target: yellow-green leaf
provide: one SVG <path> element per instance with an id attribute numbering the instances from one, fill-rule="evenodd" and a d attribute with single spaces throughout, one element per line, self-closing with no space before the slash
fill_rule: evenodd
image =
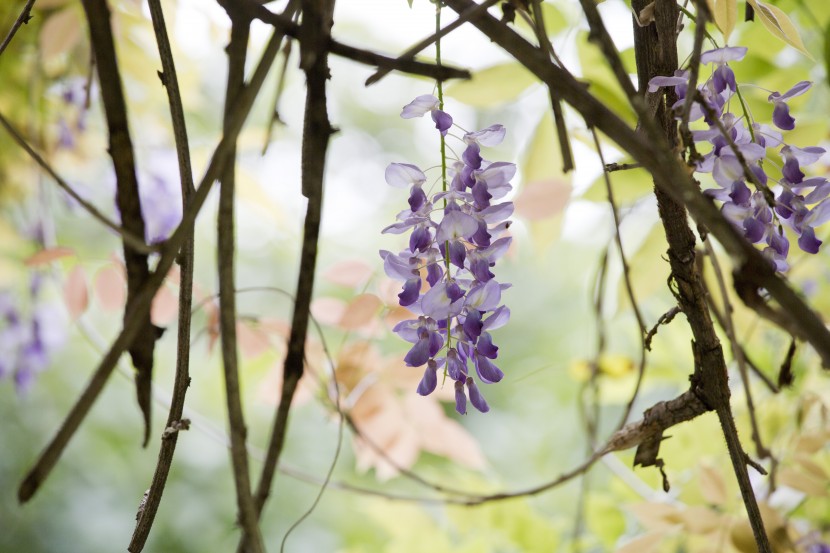
<path id="1" fill-rule="evenodd" d="M 781 39 L 795 48 L 811 59 L 813 59 L 805 47 L 798 31 L 788 16 L 779 8 L 775 6 L 766 4 L 758 0 L 747 0 L 754 8 L 764 26 L 774 35 Z"/>
<path id="2" fill-rule="evenodd" d="M 727 42 L 735 26 L 737 19 L 737 0 L 709 0 L 710 9 L 715 23 L 722 34 L 725 42 Z"/>
<path id="3" fill-rule="evenodd" d="M 537 78 L 518 62 L 509 62 L 483 69 L 474 73 L 471 80 L 457 82 L 448 87 L 444 92 L 449 96 L 474 107 L 485 108 L 494 106 L 514 100 L 529 87 L 538 82 Z"/>

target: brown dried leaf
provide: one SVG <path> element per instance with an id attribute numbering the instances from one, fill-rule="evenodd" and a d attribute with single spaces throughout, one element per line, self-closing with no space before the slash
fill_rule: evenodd
<path id="1" fill-rule="evenodd" d="M 643 503 L 630 506 L 629 510 L 646 529 L 659 530 L 669 527 L 673 527 L 683 522 L 683 515 L 679 508 L 673 505 L 662 503 Z"/>
<path id="2" fill-rule="evenodd" d="M 819 478 L 812 474 L 800 471 L 790 467 L 787 467 L 780 470 L 777 476 L 777 483 L 781 485 L 785 485 L 802 492 L 812 497 L 828 497 L 828 483 L 826 479 Z"/>
<path id="3" fill-rule="evenodd" d="M 725 504 L 727 499 L 726 483 L 719 469 L 715 467 L 705 465 L 700 468 L 699 478 L 700 484 L 700 490 L 707 503 L 720 506 Z"/>
<path id="4" fill-rule="evenodd" d="M 58 246 L 53 248 L 47 248 L 39 251 L 23 261 L 25 265 L 30 267 L 37 266 L 42 266 L 64 257 L 76 254 L 72 248 Z"/>
<path id="5" fill-rule="evenodd" d="M 650 553 L 657 550 L 657 547 L 666 535 L 666 531 L 659 531 L 655 530 L 646 533 L 631 540 L 616 550 L 616 553 Z"/>
<path id="6" fill-rule="evenodd" d="M 71 5 L 49 16 L 42 26 L 39 37 L 39 51 L 45 63 L 50 63 L 55 57 L 66 53 L 76 45 L 82 36 L 81 32 L 84 26 L 77 8 Z"/>
<path id="7" fill-rule="evenodd" d="M 64 284 L 64 296 L 69 314 L 72 320 L 77 320 L 85 311 L 88 306 L 89 300 L 89 295 L 85 272 L 79 263 L 72 270 L 69 274 Z"/>

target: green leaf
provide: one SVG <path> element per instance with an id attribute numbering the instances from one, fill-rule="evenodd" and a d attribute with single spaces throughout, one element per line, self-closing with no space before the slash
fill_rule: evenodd
<path id="1" fill-rule="evenodd" d="M 617 80 L 600 50 L 593 44 L 588 41 L 588 33 L 584 31 L 577 36 L 577 50 L 583 79 L 590 84 L 589 92 L 602 102 L 619 116 L 633 125 L 636 121 L 636 116 Z M 625 62 L 631 60 L 631 55 L 624 52 L 620 54 Z M 630 64 L 626 69 L 631 72 Z"/>
<path id="2" fill-rule="evenodd" d="M 826 75 L 825 78 L 830 86 L 830 23 L 825 27 L 824 34 L 824 47 L 823 51 L 824 59 L 825 71 Z"/>
<path id="3" fill-rule="evenodd" d="M 797 29 L 785 12 L 775 6 L 765 4 L 759 0 L 747 0 L 754 8 L 764 26 L 774 35 L 792 46 L 809 58 L 813 59 L 805 47 Z"/>
<path id="4" fill-rule="evenodd" d="M 708 0 L 709 5 L 716 25 L 721 32 L 726 44 L 735 26 L 737 19 L 737 0 Z"/>
<path id="5" fill-rule="evenodd" d="M 644 197 L 653 191 L 653 179 L 645 169 L 634 169 L 612 172 L 610 176 L 615 202 L 619 205 L 630 204 Z M 583 194 L 582 199 L 598 202 L 604 202 L 608 199 L 604 176 L 600 175 L 590 186 L 587 191 Z"/>
<path id="6" fill-rule="evenodd" d="M 537 78 L 523 66 L 516 62 L 508 62 L 483 69 L 474 73 L 471 80 L 455 82 L 444 91 L 445 95 L 449 96 L 471 106 L 481 108 L 487 108 L 499 105 L 514 100 L 529 87 L 538 82 Z"/>

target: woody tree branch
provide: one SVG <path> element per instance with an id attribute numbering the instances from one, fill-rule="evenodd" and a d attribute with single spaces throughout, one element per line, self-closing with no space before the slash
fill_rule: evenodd
<path id="1" fill-rule="evenodd" d="M 106 0 L 82 0 L 89 27 L 91 45 L 94 52 L 109 136 L 109 153 L 112 158 L 116 177 L 116 200 L 124 229 L 135 236 L 145 237 L 145 226 L 141 208 L 132 143 L 129 132 L 127 113 L 110 22 L 110 12 Z M 147 444 L 150 432 L 151 416 L 151 391 L 154 345 L 161 331 L 151 323 L 149 313 L 139 317 L 138 330 L 128 349 L 136 372 L 135 376 L 137 399 L 144 418 L 144 432 L 143 445 Z M 136 249 L 125 240 L 123 244 L 127 276 L 127 300 L 124 318 L 137 316 L 131 309 L 140 290 L 149 277 L 148 255 Z"/>
<path id="2" fill-rule="evenodd" d="M 675 200 L 661 187 L 655 186 L 659 212 L 669 247 L 668 254 L 674 293 L 681 311 L 686 317 L 693 335 L 692 348 L 694 363 L 694 371 L 691 377 L 692 391 L 705 405 L 717 414 L 759 551 L 763 553 L 771 553 L 769 543 L 747 470 L 747 456 L 742 447 L 731 410 L 728 377 L 723 351 L 708 310 L 702 278 L 695 260 L 695 237 L 688 223 L 686 210 L 682 203 Z M 673 74 L 678 67 L 676 43 L 676 27 L 679 11 L 675 2 L 656 2 L 654 6 L 654 22 L 644 27 L 634 20 L 635 51 L 640 94 L 644 93 L 653 77 Z M 670 108 L 677 100 L 673 89 L 666 91 L 664 101 L 657 104 L 655 119 L 670 147 L 674 149 L 678 147 L 677 125 Z M 632 6 L 637 14 L 647 6 L 647 0 L 633 0 Z M 644 464 L 657 464 L 658 445 L 646 458 Z M 699 10 L 697 25 L 705 25 L 706 17 Z"/>

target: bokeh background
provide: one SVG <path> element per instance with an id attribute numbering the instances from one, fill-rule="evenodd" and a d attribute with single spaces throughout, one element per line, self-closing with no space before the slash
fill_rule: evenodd
<path id="1" fill-rule="evenodd" d="M 397 286 L 384 275 L 378 249 L 400 250 L 400 236 L 379 234 L 406 205 L 405 192 L 385 185 L 384 168 L 392 161 L 433 167 L 439 162 L 437 137 L 429 119 L 401 120 L 399 110 L 416 96 L 433 92 L 433 82 L 394 74 L 366 89 L 372 69 L 332 57 L 328 110 L 336 128 L 328 161 L 319 267 L 312 310 L 322 331 L 309 334 L 309 368 L 293 411 L 283 463 L 261 524 L 270 550 L 276 550 L 288 529 L 311 506 L 336 455 L 333 477 L 315 510 L 287 539 L 287 552 L 754 551 L 748 526 L 714 414 L 674 428 L 660 450 L 672 489 L 665 493 L 657 469 L 632 469 L 633 451 L 610 455 L 586 476 L 543 494 L 466 507 L 445 504 L 446 495 L 405 476 L 340 421 L 331 398 L 335 373 L 342 406 L 385 455 L 432 483 L 476 493 L 519 491 L 548 482 L 577 465 L 615 428 L 634 388 L 641 349 L 635 317 L 624 289 L 613 221 L 591 136 L 575 113 L 566 112 L 578 168 L 563 175 L 544 88 L 496 47 L 466 26 L 443 41 L 444 62 L 475 70 L 474 80 L 447 86 L 446 110 L 468 131 L 499 123 L 508 127 L 507 139 L 485 157 L 515 162 L 513 246 L 497 268 L 500 281 L 514 284 L 504 297 L 513 314 L 510 324 L 495 333 L 505 380 L 483 389 L 492 411 L 457 416 L 448 389 L 425 399 L 414 392 L 422 371 L 403 366 L 407 345 L 389 331 L 403 316 L 396 304 Z M 11 553 L 124 551 L 157 458 L 157 440 L 141 449 L 142 423 L 126 358 L 39 494 L 27 506 L 16 505 L 16 486 L 70 407 L 119 327 L 125 292 L 119 240 L 61 192 L 4 133 L 0 133 L 0 448 L 0 551 Z M 237 207 L 240 365 L 253 475 L 258 473 L 278 392 L 301 236 L 299 160 L 304 84 L 294 49 L 289 55 L 276 124 L 269 124 L 279 82 L 274 70 L 240 138 Z M 81 5 L 65 0 L 38 0 L 31 20 L 0 59 L 0 110 L 81 194 L 115 218 L 114 187 L 97 84 L 88 95 L 89 51 Z M 216 195 L 210 197 L 197 223 L 193 350 L 187 412 L 193 426 L 180 437 L 172 473 L 146 551 L 171 553 L 230 551 L 238 539 L 216 321 Z M 830 538 L 830 501 L 828 497 L 830 380 L 808 347 L 801 347 L 794 358 L 795 385 L 775 395 L 755 376 L 750 381 L 763 439 L 777 457 L 775 490 L 760 476 L 756 487 L 779 551 L 811 551 Z M 155 73 L 161 67 L 146 6 L 137 0 L 111 2 L 150 238 L 162 238 L 176 226 L 180 210 L 178 175 L 165 93 Z M 754 117 L 760 122 L 772 114 L 766 95 L 804 79 L 816 81 L 811 93 L 791 102 L 799 125 L 786 138 L 798 146 L 827 144 L 829 99 L 823 47 L 830 12 L 821 0 L 778 1 L 797 25 L 812 60 L 774 37 L 759 23 L 739 23 L 729 43 L 750 48 L 745 61 L 732 64 Z M 229 22 L 222 10 L 209 2 L 178 0 L 164 3 L 179 73 L 197 182 L 220 133 Z M 664 242 L 647 174 L 635 170 L 612 175 L 623 222 L 620 229 L 639 306 L 649 327 L 672 306 Z M 343 1 L 335 13 L 334 35 L 344 42 L 394 55 L 430 33 L 434 26 L 434 5 L 422 0 Z M 612 107 L 634 121 L 598 50 L 591 45 L 576 1 L 544 2 L 548 30 L 563 61 Z M 661 328 L 647 357 L 644 385 L 631 416 L 686 389 L 692 368 L 688 330 L 680 318 Z M 167 329 L 156 351 L 154 436 L 160 436 L 174 376 L 177 276 L 174 269 L 153 307 L 153 321 Z M 790 338 L 735 302 L 737 331 L 752 361 L 774 382 Z M 822 314 L 830 308 L 829 258 L 824 250 L 814 257 L 794 252 L 789 278 Z M 624 1 L 608 0 L 599 6 L 632 72 L 630 12 Z M 47 338 L 42 356 L 32 362 L 17 346 L 16 328 L 36 323 Z M 752 453 L 744 387 L 733 373 L 733 404 L 747 449 Z M 269 30 L 255 22 L 248 61 L 255 64 Z M 0 4 L 2 29 L 10 27 L 23 2 Z M 606 161 L 626 161 L 612 144 L 603 143 Z M 683 34 L 680 49 L 688 53 L 692 36 Z M 825 159 L 815 170 L 826 175 Z"/>

